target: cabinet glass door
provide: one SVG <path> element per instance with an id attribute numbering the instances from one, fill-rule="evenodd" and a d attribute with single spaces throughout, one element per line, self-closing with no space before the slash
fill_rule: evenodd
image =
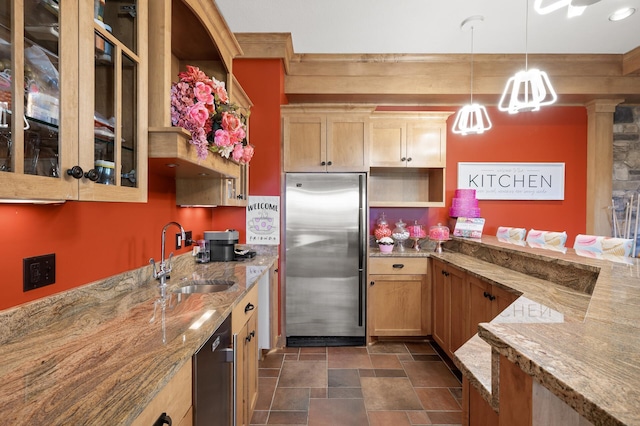
<path id="1" fill-rule="evenodd" d="M 15 10 L 16 2 L 12 0 L 0 0 L 0 171 L 18 174 L 41 176 L 60 180 L 61 175 L 59 162 L 60 146 L 59 128 L 60 124 L 59 30 L 60 26 L 58 0 L 23 0 L 23 9 Z M 22 37 L 14 36 L 21 33 Z"/>
<path id="2" fill-rule="evenodd" d="M 94 177 L 96 184 L 136 187 L 138 181 L 137 176 L 138 88 L 138 70 L 139 58 L 137 54 L 137 5 L 135 1 L 105 1 L 95 0 L 94 19 L 95 44 L 94 61 L 95 82 L 94 87 L 94 150 L 93 155 Z"/>

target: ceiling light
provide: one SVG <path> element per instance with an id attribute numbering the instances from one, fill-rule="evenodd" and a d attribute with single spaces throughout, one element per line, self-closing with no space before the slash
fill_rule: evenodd
<path id="1" fill-rule="evenodd" d="M 538 111 L 540 107 L 552 104 L 557 100 L 557 96 L 546 73 L 538 69 L 528 69 L 528 0 L 527 1 L 525 31 L 525 70 L 517 73 L 508 80 L 498 106 L 500 111 L 506 111 L 513 114 L 523 111 Z"/>
<path id="2" fill-rule="evenodd" d="M 568 7 L 567 15 L 569 18 L 582 15 L 587 6 L 594 4 L 601 0 L 557 0 L 549 2 L 545 0 L 535 0 L 534 5 L 534 10 L 540 14 L 548 14 L 564 7 Z"/>
<path id="3" fill-rule="evenodd" d="M 625 19 L 629 17 L 635 13 L 636 9 L 634 8 L 627 7 L 627 8 L 620 9 L 610 15 L 609 18 L 610 21 L 619 21 Z"/>
<path id="4" fill-rule="evenodd" d="M 458 112 L 453 125 L 452 132 L 455 134 L 467 135 L 468 134 L 481 134 L 485 131 L 491 129 L 492 125 L 485 107 L 484 106 L 473 102 L 473 34 L 474 28 L 485 19 L 481 16 L 473 16 L 464 20 L 461 24 L 461 29 L 464 31 L 470 28 L 471 32 L 471 70 L 470 103 L 462 107 Z"/>

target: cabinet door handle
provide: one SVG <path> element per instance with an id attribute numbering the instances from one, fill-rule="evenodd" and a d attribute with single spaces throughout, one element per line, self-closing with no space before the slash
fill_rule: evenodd
<path id="1" fill-rule="evenodd" d="M 100 177 L 98 173 L 95 169 L 90 169 L 90 170 L 85 173 L 84 172 L 84 177 L 88 179 L 93 182 L 94 182 L 98 181 L 99 177 Z"/>
<path id="2" fill-rule="evenodd" d="M 495 300 L 496 297 L 490 294 L 489 296 L 489 300 L 491 301 Z"/>
<path id="3" fill-rule="evenodd" d="M 370 282 L 370 286 L 373 286 L 375 283 L 376 282 L 372 281 Z"/>
<path id="4" fill-rule="evenodd" d="M 67 175 L 71 176 L 76 179 L 80 179 L 84 176 L 84 172 L 80 166 L 76 165 L 66 171 Z"/>
<path id="5" fill-rule="evenodd" d="M 322 165 L 320 166 L 325 166 L 326 164 L 325 160 L 324 162 L 323 160 L 320 164 Z"/>
<path id="6" fill-rule="evenodd" d="M 407 162 L 409 162 L 413 160 L 411 159 L 413 158 L 409 157 L 407 158 Z"/>
<path id="7" fill-rule="evenodd" d="M 488 292 L 484 291 L 483 294 L 483 295 L 485 298 L 489 298 L 490 294 Z"/>
<path id="8" fill-rule="evenodd" d="M 444 270 L 444 275 L 448 277 L 450 274 L 449 272 L 445 271 Z"/>
<path id="9" fill-rule="evenodd" d="M 401 157 L 401 161 L 404 162 L 406 161 L 406 157 Z"/>
<path id="10" fill-rule="evenodd" d="M 245 314 L 246 313 L 255 309 L 255 306 L 253 304 L 249 303 L 245 306 L 244 312 L 245 310 Z"/>
<path id="11" fill-rule="evenodd" d="M 395 269 L 400 269 L 404 268 L 404 264 L 394 264 L 391 266 Z"/>
<path id="12" fill-rule="evenodd" d="M 162 413 L 159 418 L 155 421 L 153 426 L 161 426 L 167 424 L 165 425 L 171 426 L 172 424 L 172 420 L 170 416 L 166 413 Z"/>
<path id="13" fill-rule="evenodd" d="M 332 161 L 328 161 L 327 164 L 329 166 L 333 165 L 332 164 Z"/>

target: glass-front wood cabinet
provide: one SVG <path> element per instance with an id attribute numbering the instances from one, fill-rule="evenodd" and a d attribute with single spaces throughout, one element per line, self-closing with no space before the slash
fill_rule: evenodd
<path id="1" fill-rule="evenodd" d="M 147 201 L 147 118 L 146 113 L 147 37 L 147 0 L 0 0 L 0 200 L 49 201 L 80 200 L 113 201 Z"/>

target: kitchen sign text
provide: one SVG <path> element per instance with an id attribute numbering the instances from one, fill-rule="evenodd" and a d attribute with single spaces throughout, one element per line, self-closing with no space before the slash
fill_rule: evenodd
<path id="1" fill-rule="evenodd" d="M 460 162 L 458 166 L 458 189 L 476 189 L 476 198 L 491 200 L 564 200 L 564 184 L 565 178 L 564 163 L 476 163 Z"/>

